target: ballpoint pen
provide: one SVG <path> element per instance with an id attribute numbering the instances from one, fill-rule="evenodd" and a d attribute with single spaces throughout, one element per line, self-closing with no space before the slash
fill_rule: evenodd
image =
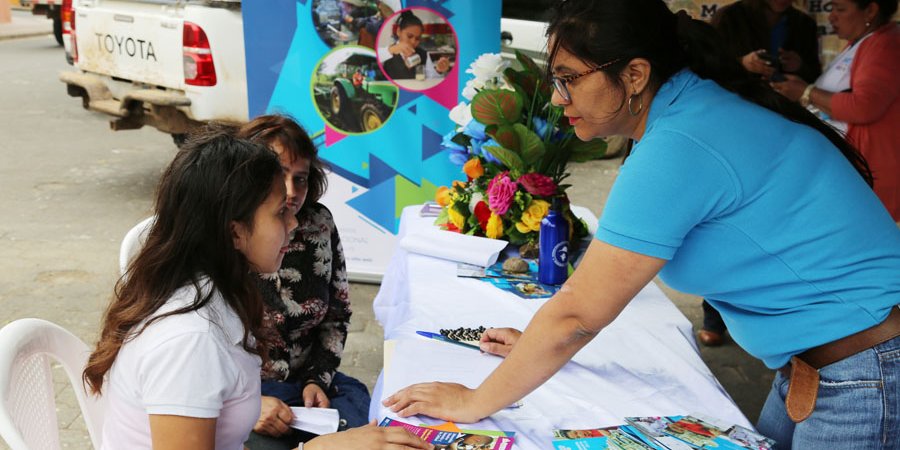
<path id="1" fill-rule="evenodd" d="M 436 340 L 454 344 L 476 350 L 480 350 L 479 346 L 458 341 L 448 338 L 438 333 L 434 333 L 425 331 L 416 331 L 416 333 L 424 337 Z"/>

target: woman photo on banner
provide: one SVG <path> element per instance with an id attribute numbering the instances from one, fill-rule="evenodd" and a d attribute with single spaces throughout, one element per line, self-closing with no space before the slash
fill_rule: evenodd
<path id="1" fill-rule="evenodd" d="M 895 220 L 900 224 L 900 74 L 900 26 L 891 19 L 898 7 L 898 0 L 833 0 L 829 20 L 838 36 L 848 42 L 847 46 L 828 66 L 822 76 L 812 84 L 791 75 L 786 81 L 772 84 L 776 90 L 814 112 L 833 126 L 845 133 L 849 141 L 859 149 L 870 165 L 875 181 L 874 190 Z"/>
<path id="2" fill-rule="evenodd" d="M 418 79 L 432 79 L 444 77 L 451 69 L 451 57 L 444 54 L 435 53 L 431 54 L 422 46 L 425 32 L 425 22 L 411 9 L 402 10 L 396 17 L 392 27 L 390 22 L 386 28 L 396 28 L 396 32 L 393 36 L 394 42 L 379 42 L 379 58 L 382 62 L 386 75 L 395 80 Z M 380 41 L 385 39 L 386 31 L 383 31 Z M 423 10 L 419 10 L 418 14 L 423 14 Z M 450 47 L 450 53 L 456 52 Z"/>
<path id="3" fill-rule="evenodd" d="M 749 73 L 724 49 L 716 31 L 709 25 L 670 11 L 663 0 L 558 1 L 548 28 L 548 68 L 554 88 L 553 98 L 582 140 L 623 134 L 636 142 L 613 185 L 593 240 L 577 269 L 556 294 L 539 309 L 523 333 L 510 329 L 490 329 L 482 336 L 482 350 L 507 357 L 477 388 L 439 382 L 412 385 L 388 396 L 382 403 L 403 418 L 418 414 L 459 422 L 474 422 L 491 415 L 536 390 L 617 317 L 640 290 L 658 275 L 671 287 L 704 297 L 721 313 L 736 343 L 777 372 L 758 424 L 759 432 L 790 448 L 900 448 L 900 246 L 900 231 L 871 189 L 872 178 L 864 159 L 832 128 Z"/>

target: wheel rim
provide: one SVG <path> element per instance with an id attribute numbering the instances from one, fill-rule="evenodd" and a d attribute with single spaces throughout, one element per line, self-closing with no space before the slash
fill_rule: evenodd
<path id="1" fill-rule="evenodd" d="M 335 91 L 336 92 L 332 92 L 331 99 L 331 105 L 332 111 L 336 114 L 340 113 L 341 104 L 340 97 L 339 93 Z"/>
<path id="2" fill-rule="evenodd" d="M 375 113 L 371 111 L 365 111 L 363 118 L 363 122 L 365 130 L 368 131 L 374 130 L 381 127 L 383 124 L 383 122 L 379 116 Z"/>

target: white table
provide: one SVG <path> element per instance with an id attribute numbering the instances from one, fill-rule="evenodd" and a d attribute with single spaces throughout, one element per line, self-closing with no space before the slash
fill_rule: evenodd
<path id="1" fill-rule="evenodd" d="M 621 424 L 626 416 L 671 415 L 697 413 L 745 426 L 750 424 L 700 358 L 690 323 L 654 283 L 644 288 L 613 323 L 605 329 L 553 378 L 524 399 L 520 408 L 503 410 L 480 422 L 462 428 L 515 430 L 517 449 L 551 449 L 552 430 L 588 428 Z M 398 247 L 391 259 L 374 304 L 375 314 L 385 331 L 385 368 L 376 386 L 370 410 L 370 418 L 398 417 L 380 405 L 381 400 L 401 388 L 414 383 L 433 381 L 451 381 L 475 387 L 501 362 L 500 358 L 462 347 L 423 338 L 414 333 L 418 330 L 437 332 L 440 328 L 509 326 L 523 329 L 537 310 L 546 300 L 525 300 L 478 280 L 456 277 L 456 263 L 407 252 Z M 432 226 L 434 219 L 418 217 L 419 206 L 403 209 L 399 238 L 410 231 Z M 400 419 L 413 424 L 440 422 L 426 417 Z"/>

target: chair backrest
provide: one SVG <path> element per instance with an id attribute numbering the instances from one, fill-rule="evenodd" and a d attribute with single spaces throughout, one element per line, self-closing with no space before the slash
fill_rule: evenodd
<path id="1" fill-rule="evenodd" d="M 17 320 L 0 329 L 0 434 L 12 450 L 60 449 L 54 389 L 50 365 L 51 358 L 61 364 L 73 388 L 94 447 L 100 448 L 104 408 L 102 398 L 87 394 L 84 389 L 81 376 L 89 354 L 89 348 L 77 337 L 68 331 L 48 321 L 30 318 Z"/>
<path id="2" fill-rule="evenodd" d="M 156 217 L 152 216 L 143 220 L 129 230 L 123 239 L 120 248 L 119 262 L 120 268 L 120 274 L 124 275 L 127 270 L 128 266 L 131 261 L 137 254 L 143 246 L 146 241 L 149 231 Z"/>

